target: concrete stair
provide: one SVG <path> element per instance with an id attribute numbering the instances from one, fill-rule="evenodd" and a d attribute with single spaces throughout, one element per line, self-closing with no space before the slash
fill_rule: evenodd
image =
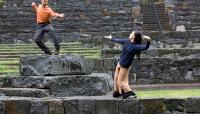
<path id="1" fill-rule="evenodd" d="M 143 29 L 149 31 L 160 31 L 161 28 L 160 28 L 158 20 L 156 15 L 155 10 L 156 9 L 158 16 L 162 29 L 166 31 L 170 31 L 171 29 L 171 25 L 170 25 L 168 16 L 166 12 L 165 13 L 165 9 L 164 4 L 154 4 L 155 8 L 154 10 L 153 3 L 149 3 L 147 4 L 140 4 L 142 15 L 143 13 Z"/>

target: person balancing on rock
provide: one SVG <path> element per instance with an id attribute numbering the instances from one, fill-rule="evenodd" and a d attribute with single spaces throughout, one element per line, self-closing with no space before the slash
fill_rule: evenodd
<path id="1" fill-rule="evenodd" d="M 51 19 L 54 18 L 64 18 L 64 14 L 55 13 L 49 6 L 48 8 L 48 0 L 41 0 L 41 4 L 37 5 L 39 6 L 37 7 L 34 1 L 31 5 L 32 7 L 32 8 L 35 12 L 37 16 L 37 25 L 38 23 L 34 37 L 35 44 L 36 43 L 39 47 L 39 48 L 45 52 L 45 53 L 50 55 L 52 54 L 50 50 L 48 48 L 43 42 L 42 40 L 44 35 L 44 33 L 48 33 L 50 38 L 53 40 L 55 48 L 55 55 L 57 55 L 59 54 L 60 46 L 59 42 L 55 35 L 53 26 L 51 24 Z"/>
<path id="2" fill-rule="evenodd" d="M 150 44 L 150 37 L 148 36 L 140 36 L 142 35 L 138 32 L 133 31 L 130 35 L 129 38 L 120 39 L 114 38 L 113 39 L 111 35 L 109 36 L 105 36 L 105 38 L 111 39 L 112 42 L 120 43 L 124 45 L 123 46 L 122 53 L 121 54 L 115 70 L 114 83 L 114 88 L 113 97 L 116 98 L 121 97 L 121 95 L 123 99 L 127 99 L 136 98 L 136 94 L 132 91 L 129 85 L 129 82 L 128 77 L 135 54 L 136 56 L 137 54 L 140 60 L 140 51 L 146 50 L 149 48 Z M 141 44 L 143 39 L 146 39 L 147 41 L 146 45 L 143 45 Z"/>

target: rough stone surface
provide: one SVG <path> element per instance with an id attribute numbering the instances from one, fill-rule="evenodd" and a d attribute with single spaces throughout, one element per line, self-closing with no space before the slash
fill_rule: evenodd
<path id="1" fill-rule="evenodd" d="M 199 82 L 200 78 L 200 68 L 199 57 L 195 56 L 191 56 L 189 50 L 184 53 L 180 53 L 180 55 L 190 55 L 186 57 L 142 57 L 139 61 L 136 57 L 135 59 L 132 65 L 132 66 L 129 77 L 130 77 L 130 83 L 133 84 L 144 84 L 171 83 L 185 83 L 192 82 L 190 83 Z M 95 72 L 106 72 L 113 76 L 114 76 L 114 73 L 115 69 L 114 65 L 109 65 L 111 64 L 115 64 L 116 66 L 117 60 L 119 58 L 101 58 L 103 59 L 98 59 L 95 63 L 95 69 L 94 67 Z M 109 64 L 100 64 L 104 66 L 98 67 L 98 64 L 102 63 L 106 63 L 109 59 L 113 62 Z M 174 50 L 172 51 L 176 53 L 179 50 Z M 194 50 L 194 52 L 199 52 Z"/>
<path id="2" fill-rule="evenodd" d="M 25 56 L 21 57 L 20 62 L 20 72 L 22 76 L 44 76 L 48 75 L 49 76 L 54 75 L 58 75 L 77 74 L 88 74 L 92 73 L 92 70 L 94 66 L 93 62 L 78 56 L 69 56 L 65 55 L 57 56 L 49 56 L 45 55 L 41 56 L 37 55 L 33 55 L 31 56 Z"/>
<path id="3" fill-rule="evenodd" d="M 30 103 L 30 114 L 49 114 L 48 111 L 49 110 L 48 105 L 48 101 L 42 100 L 32 100 Z"/>
<path id="4" fill-rule="evenodd" d="M 95 100 L 93 99 L 79 99 L 78 102 L 78 110 L 79 114 L 95 114 L 95 107 L 96 109 L 95 104 Z"/>
<path id="5" fill-rule="evenodd" d="M 100 99 L 97 99 L 95 103 L 96 105 L 96 114 L 117 114 L 118 112 L 118 101 L 114 100 L 104 99 L 98 98 Z"/>
<path id="6" fill-rule="evenodd" d="M 53 100 L 55 99 L 51 100 L 50 99 L 48 107 L 49 109 L 49 113 L 47 114 L 65 114 L 65 111 L 64 106 L 62 101 L 58 99 Z M 66 110 L 67 112 L 69 111 L 67 110 Z"/>
<path id="7" fill-rule="evenodd" d="M 26 100 L 10 100 L 9 102 L 9 100 L 5 102 L 5 106 L 6 114 L 29 114 L 30 105 L 30 101 Z"/>
<path id="8" fill-rule="evenodd" d="M 200 111 L 199 106 L 199 97 L 195 98 L 186 98 L 182 99 L 178 98 L 167 98 L 169 99 L 161 98 L 138 99 L 130 100 L 125 100 L 112 98 L 111 94 L 104 96 L 78 96 L 59 98 L 38 98 L 16 97 L 0 97 L 0 103 L 1 101 L 0 109 L 5 109 L 6 114 L 61 114 L 112 114 L 116 113 L 123 114 L 199 114 Z M 65 111 L 65 113 L 62 112 Z M 3 114 L 5 113 L 0 113 Z"/>
<path id="9" fill-rule="evenodd" d="M 4 102 L 6 101 L 1 101 L 0 104 L 0 114 L 5 114 L 5 103 Z"/>
<path id="10" fill-rule="evenodd" d="M 27 88 L 0 88 L 0 93 L 2 93 L 6 96 L 15 96 L 30 97 L 35 97 L 39 98 L 44 97 L 48 97 L 50 95 L 49 90 L 41 89 Z"/>
<path id="11" fill-rule="evenodd" d="M 165 105 L 163 101 L 163 99 L 150 99 L 148 100 L 141 100 L 141 105 L 140 103 L 141 107 L 140 110 L 140 114 L 156 114 L 163 113 L 165 110 Z"/>
<path id="12" fill-rule="evenodd" d="M 78 114 L 78 102 L 77 98 L 73 98 L 75 99 L 65 99 L 63 102 L 65 110 L 66 110 L 66 114 Z"/>
<path id="13" fill-rule="evenodd" d="M 77 75 L 61 76 L 51 77 L 53 76 L 48 77 L 40 76 L 34 76 L 28 77 L 24 76 L 14 77 L 7 77 L 9 76 L 0 77 L 1 83 L 1 87 L 24 88 L 34 88 L 47 89 L 49 90 L 51 95 L 56 96 L 63 96 L 82 95 L 104 95 L 109 91 L 111 90 L 113 83 L 113 82 L 110 75 L 106 74 L 102 73 L 103 74 L 97 73 L 92 73 L 94 74 L 86 75 Z"/>
<path id="14" fill-rule="evenodd" d="M 118 110 L 119 110 L 119 114 L 139 114 L 140 112 L 140 105 L 138 104 L 140 104 L 138 100 L 128 101 L 123 100 L 119 100 L 118 103 L 118 107 L 119 105 Z"/>

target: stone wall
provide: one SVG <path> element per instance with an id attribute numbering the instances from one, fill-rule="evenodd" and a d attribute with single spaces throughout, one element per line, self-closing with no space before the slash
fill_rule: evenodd
<path id="1" fill-rule="evenodd" d="M 160 32 L 156 32 L 142 33 L 149 36 L 153 39 L 152 40 L 151 44 L 150 49 L 165 48 L 165 49 L 172 48 L 194 48 L 198 49 L 200 46 L 200 32 L 198 31 L 189 31 L 185 32 L 166 32 L 162 34 L 158 33 Z M 114 43 L 109 40 L 105 39 L 103 39 L 101 43 L 102 45 L 102 49 L 121 49 L 121 48 L 120 44 Z M 128 37 L 130 33 L 124 32 L 122 34 L 121 32 L 121 37 L 117 34 L 119 33 L 113 34 L 113 37 L 120 38 L 126 38 Z M 145 41 L 144 42 L 145 44 Z"/>
<path id="2" fill-rule="evenodd" d="M 200 58 L 198 57 L 150 57 L 145 57 L 140 60 L 136 58 L 134 62 L 131 70 L 129 75 L 131 84 L 147 84 L 176 83 L 190 83 L 199 82 L 200 80 L 200 62 L 199 64 Z M 96 60 L 94 71 L 95 72 L 105 72 L 110 74 L 114 77 L 115 66 L 116 68 L 118 58 L 106 58 L 102 59 Z"/>
<path id="3" fill-rule="evenodd" d="M 200 26 L 199 22 L 200 20 L 199 13 L 200 9 L 199 6 L 200 4 L 198 0 L 176 0 L 175 14 L 176 20 L 176 26 L 181 26 L 181 25 L 183 26 L 179 28 L 183 30 L 185 29 L 186 30 L 196 30 L 194 31 L 198 30 L 198 31 L 200 30 Z"/>
<path id="4" fill-rule="evenodd" d="M 0 113 L 3 114 L 119 114 L 117 113 L 124 114 L 196 114 L 200 113 L 200 99 L 198 98 L 193 98 L 181 99 L 173 98 L 165 99 L 161 98 L 155 99 L 138 99 L 131 101 L 127 101 L 116 99 L 111 98 L 110 96 L 96 97 L 79 97 L 75 96 L 77 97 L 54 98 L 34 98 L 12 97 L 0 97 Z"/>

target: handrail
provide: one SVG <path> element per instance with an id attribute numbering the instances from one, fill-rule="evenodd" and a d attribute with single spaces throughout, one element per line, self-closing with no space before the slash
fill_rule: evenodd
<path id="1" fill-rule="evenodd" d="M 151 1 L 151 3 L 154 9 L 156 16 L 159 26 L 160 30 L 158 30 L 162 32 L 160 33 L 163 33 L 163 28 L 160 21 L 157 10 L 153 2 L 152 1 L 152 0 Z"/>

